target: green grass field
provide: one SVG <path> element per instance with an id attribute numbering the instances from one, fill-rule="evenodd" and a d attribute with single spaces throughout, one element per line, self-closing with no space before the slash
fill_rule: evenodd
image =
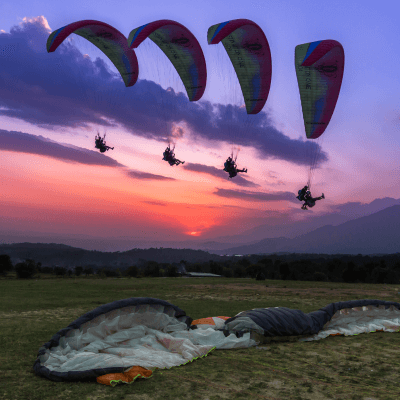
<path id="1" fill-rule="evenodd" d="M 57 383 L 34 375 L 33 365 L 40 347 L 58 331 L 83 314 L 102 304 L 130 297 L 154 297 L 168 301 L 184 310 L 193 319 L 215 316 L 233 316 L 241 311 L 254 308 L 283 306 L 308 312 L 316 310 L 332 302 L 361 299 L 400 300 L 399 289 L 396 285 L 370 285 L 316 282 L 280 281 L 257 281 L 250 279 L 206 278 L 182 278 L 100 279 L 92 277 L 58 278 L 43 275 L 39 280 L 0 279 L 0 399 L 58 400 L 133 399 L 137 400 L 160 399 L 278 399 L 284 400 L 323 399 L 357 400 L 400 399 L 400 391 L 398 383 L 400 369 L 400 334 L 379 332 L 348 337 L 336 336 L 313 342 L 275 341 L 248 349 L 214 350 L 208 356 L 169 370 L 156 370 L 150 379 L 137 379 L 131 384 L 123 384 L 113 387 L 92 383 Z"/>

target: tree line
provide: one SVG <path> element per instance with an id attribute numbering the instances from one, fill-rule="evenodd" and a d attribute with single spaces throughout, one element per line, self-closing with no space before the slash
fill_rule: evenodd
<path id="1" fill-rule="evenodd" d="M 267 257 L 260 255 L 251 255 L 234 260 L 200 262 L 190 263 L 182 259 L 179 263 L 185 265 L 186 272 L 199 272 L 216 274 L 228 278 L 250 278 L 260 280 L 282 280 L 360 283 L 379 283 L 396 284 L 400 283 L 400 254 L 380 256 L 350 256 L 346 255 L 332 256 L 298 255 L 292 254 L 290 255 L 272 255 Z M 44 266 L 39 262 L 29 259 L 12 265 L 10 255 L 2 254 L 0 258 L 0 275 L 6 278 L 27 279 L 34 279 L 50 277 L 88 277 L 105 278 L 112 277 L 116 278 L 169 277 L 178 277 L 183 275 L 178 270 L 176 263 L 162 263 L 142 260 L 139 264 L 117 269 L 109 267 L 98 268 L 90 266 L 77 266 L 70 268 L 56 266 L 52 267 Z"/>

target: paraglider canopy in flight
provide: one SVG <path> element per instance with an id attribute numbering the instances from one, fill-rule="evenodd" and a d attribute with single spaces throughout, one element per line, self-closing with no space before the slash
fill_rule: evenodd
<path id="1" fill-rule="evenodd" d="M 334 40 L 324 40 L 298 45 L 295 49 L 295 65 L 300 94 L 306 134 L 308 139 L 315 139 L 322 135 L 327 127 L 333 114 L 338 99 L 342 81 L 344 69 L 344 50 L 341 44 Z"/>
<path id="2" fill-rule="evenodd" d="M 200 45 L 195 37 L 186 27 L 179 23 L 171 20 L 158 20 L 139 27 L 131 31 L 128 38 L 128 44 L 130 48 L 136 48 L 147 38 L 151 39 L 165 54 L 169 59 L 175 68 L 183 83 L 190 101 L 196 101 L 200 99 L 204 93 L 206 85 L 207 75 L 205 58 Z"/>
<path id="3" fill-rule="evenodd" d="M 114 27 L 100 21 L 92 20 L 82 20 L 68 25 L 52 32 L 47 41 L 47 52 L 54 52 L 63 41 L 72 33 L 74 33 L 86 39 L 100 49 L 112 62 L 119 72 L 124 82 L 126 87 L 132 86 L 136 83 L 138 76 L 138 64 L 135 52 L 128 46 L 126 37 Z"/>
<path id="4" fill-rule="evenodd" d="M 216 44 L 222 41 L 222 43 L 232 63 L 238 78 L 240 84 L 248 114 L 256 114 L 260 112 L 266 103 L 271 85 L 272 63 L 269 44 L 263 31 L 257 24 L 250 20 L 244 19 L 237 19 L 217 24 L 210 27 L 207 34 L 208 44 Z"/>

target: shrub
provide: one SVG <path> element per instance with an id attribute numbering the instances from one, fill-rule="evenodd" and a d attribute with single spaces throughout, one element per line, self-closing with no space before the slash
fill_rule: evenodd
<path id="1" fill-rule="evenodd" d="M 30 279 L 34 278 L 38 265 L 32 260 L 25 260 L 24 262 L 16 264 L 15 268 L 18 280 L 19 279 Z"/>
<path id="2" fill-rule="evenodd" d="M 10 271 L 14 268 L 13 267 L 10 256 L 5 254 L 1 255 L 0 256 L 0 274 L 3 274 L 1 275 L 5 276 L 8 274 L 6 273 Z"/>

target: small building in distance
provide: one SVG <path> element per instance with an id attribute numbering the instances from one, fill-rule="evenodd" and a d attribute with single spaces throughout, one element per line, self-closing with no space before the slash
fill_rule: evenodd
<path id="1" fill-rule="evenodd" d="M 172 265 L 176 266 L 177 267 L 177 271 L 180 276 L 188 278 L 191 277 L 223 277 L 220 275 L 210 273 L 196 272 L 187 272 L 184 263 L 180 263 L 180 264 L 173 263 Z"/>
<path id="2" fill-rule="evenodd" d="M 220 275 L 210 273 L 206 273 L 188 272 L 186 274 L 182 274 L 182 277 L 186 278 L 195 277 L 199 277 L 197 278 L 204 277 L 223 277 Z"/>

